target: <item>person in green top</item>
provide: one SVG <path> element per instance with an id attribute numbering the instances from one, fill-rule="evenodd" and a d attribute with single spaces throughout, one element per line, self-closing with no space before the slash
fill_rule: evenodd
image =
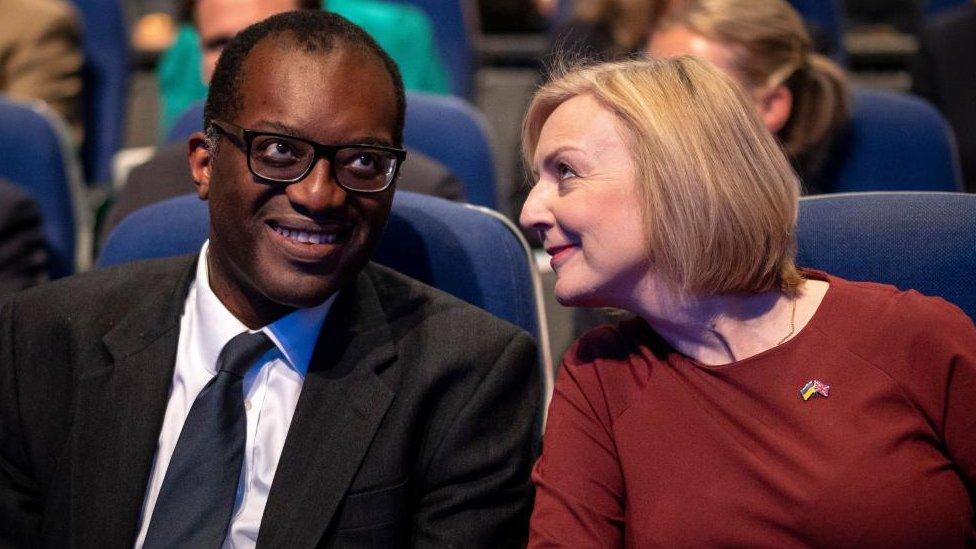
<path id="1" fill-rule="evenodd" d="M 240 30 L 252 23 L 283 11 L 322 8 L 340 14 L 369 33 L 397 64 L 407 89 L 445 95 L 451 91 L 448 73 L 437 51 L 432 22 L 419 7 L 379 0 L 185 0 L 182 12 L 187 22 L 182 24 L 174 42 L 161 58 L 157 71 L 161 102 L 161 129 L 164 133 L 188 106 L 206 97 L 207 85 L 216 59 L 225 44 Z M 202 63 L 203 56 L 212 56 L 212 62 Z M 205 26 L 207 36 L 201 37 L 198 31 Z M 206 24 L 201 26 L 200 17 L 207 18 Z"/>

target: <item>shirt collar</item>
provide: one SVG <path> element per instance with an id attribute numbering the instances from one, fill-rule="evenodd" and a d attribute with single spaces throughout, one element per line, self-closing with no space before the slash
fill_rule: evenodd
<path id="1" fill-rule="evenodd" d="M 284 357 L 288 365 L 304 377 L 307 372 L 322 325 L 337 295 L 333 293 L 326 301 L 316 307 L 299 309 L 258 330 L 250 330 L 228 310 L 210 288 L 207 256 L 209 240 L 203 244 L 198 259 L 195 278 L 196 296 L 194 307 L 200 336 L 202 362 L 211 374 L 216 374 L 216 362 L 221 350 L 232 338 L 244 331 L 264 331 Z"/>

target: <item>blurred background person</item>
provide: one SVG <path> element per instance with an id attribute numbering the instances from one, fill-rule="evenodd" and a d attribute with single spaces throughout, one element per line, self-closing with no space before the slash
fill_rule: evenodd
<path id="1" fill-rule="evenodd" d="M 241 21 L 256 21 L 255 14 L 282 11 L 282 5 L 295 6 L 295 0 L 264 0 L 241 2 L 241 6 L 218 10 L 203 6 L 197 8 L 197 0 L 183 0 L 179 12 L 180 27 L 174 43 L 163 56 L 157 69 L 161 98 L 162 128 L 169 128 L 178 116 L 191 104 L 204 98 L 215 59 L 221 49 L 242 26 Z M 408 90 L 436 93 L 448 93 L 449 87 L 448 75 L 436 47 L 432 25 L 425 13 L 413 6 L 378 0 L 299 0 L 300 9 L 325 9 L 343 16 L 365 29 L 396 62 Z M 199 35 L 194 25 L 213 29 L 214 35 Z M 201 57 L 215 57 L 212 61 L 202 62 Z M 201 23 L 197 18 L 208 18 L 210 23 Z"/>
<path id="2" fill-rule="evenodd" d="M 691 57 L 608 63 L 559 74 L 535 94 L 524 124 L 524 153 L 537 178 L 520 217 L 525 227 L 539 232 L 556 275 L 555 296 L 563 306 L 613 306 L 633 312 L 638 318 L 588 333 L 567 352 L 559 371 L 540 458 L 532 473 L 537 489 L 528 547 L 771 546 L 962 547 L 976 541 L 972 503 L 976 484 L 976 400 L 976 328 L 963 311 L 943 300 L 881 284 L 848 281 L 795 265 L 799 181 L 780 147 L 759 117 L 752 97 L 710 63 Z"/>
<path id="3" fill-rule="evenodd" d="M 80 146 L 83 137 L 82 106 L 82 71 L 81 32 L 75 11 L 70 3 L 61 0 L 3 0 L 0 4 L 0 93 L 19 101 L 43 100 L 68 123 L 75 146 Z"/>
<path id="4" fill-rule="evenodd" d="M 562 6 L 554 6 L 555 2 L 540 2 L 539 7 L 551 14 L 555 21 L 552 31 L 553 53 L 560 58 L 568 56 L 575 58 L 580 57 L 604 60 L 616 59 L 636 53 L 642 48 L 649 34 L 670 10 L 682 4 L 684 0 L 562 0 Z M 558 16 L 561 8 L 564 17 Z"/>
<path id="5" fill-rule="evenodd" d="M 647 42 L 648 55 L 667 57 L 690 54 L 710 61 L 742 85 L 754 102 L 766 127 L 777 136 L 802 180 L 806 194 L 830 191 L 830 167 L 831 147 L 842 132 L 850 116 L 850 102 L 847 78 L 842 68 L 825 56 L 814 51 L 813 43 L 799 14 L 785 0 L 697 0 L 688 2 L 683 8 L 670 12 Z"/>
<path id="6" fill-rule="evenodd" d="M 970 1 L 953 10 L 934 16 L 921 33 L 918 52 L 913 62 L 912 91 L 933 103 L 946 116 L 956 135 L 966 190 L 970 192 L 976 192 L 976 3 Z"/>
<path id="7" fill-rule="evenodd" d="M 0 303 L 17 291 L 39 284 L 47 279 L 47 266 L 44 235 L 43 237 L 40 215 L 36 204 L 27 192 L 0 178 Z"/>

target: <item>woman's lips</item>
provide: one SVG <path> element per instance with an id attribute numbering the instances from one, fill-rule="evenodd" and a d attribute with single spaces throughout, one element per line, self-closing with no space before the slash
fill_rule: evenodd
<path id="1" fill-rule="evenodd" d="M 576 245 L 563 245 L 561 246 L 556 246 L 545 249 L 551 257 L 550 264 L 554 269 L 565 260 L 572 251 L 576 249 Z"/>

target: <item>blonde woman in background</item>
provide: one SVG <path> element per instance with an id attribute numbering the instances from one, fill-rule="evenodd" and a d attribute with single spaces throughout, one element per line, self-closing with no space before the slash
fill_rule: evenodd
<path id="1" fill-rule="evenodd" d="M 803 182 L 806 193 L 830 192 L 829 159 L 833 143 L 848 121 L 850 108 L 848 84 L 843 70 L 828 58 L 813 51 L 813 44 L 800 16 L 785 0 L 699 0 L 688 2 L 667 14 L 647 40 L 646 50 L 649 55 L 668 57 L 687 54 L 701 57 L 713 63 L 744 87 L 755 104 L 766 127 L 778 137 Z"/>
<path id="2" fill-rule="evenodd" d="M 555 296 L 566 306 L 610 306 L 633 312 L 638 318 L 588 332 L 566 353 L 558 375 L 541 456 L 532 473 L 537 490 L 529 547 L 800 547 L 804 546 L 949 547 L 975 544 L 973 505 L 976 475 L 976 329 L 969 317 L 947 302 L 879 284 L 848 281 L 794 265 L 799 182 L 777 142 L 764 126 L 750 96 L 713 66 L 693 57 L 609 63 L 566 72 L 542 87 L 531 102 L 523 130 L 523 151 L 536 179 L 522 213 L 521 224 L 539 232 L 557 277 Z"/>

